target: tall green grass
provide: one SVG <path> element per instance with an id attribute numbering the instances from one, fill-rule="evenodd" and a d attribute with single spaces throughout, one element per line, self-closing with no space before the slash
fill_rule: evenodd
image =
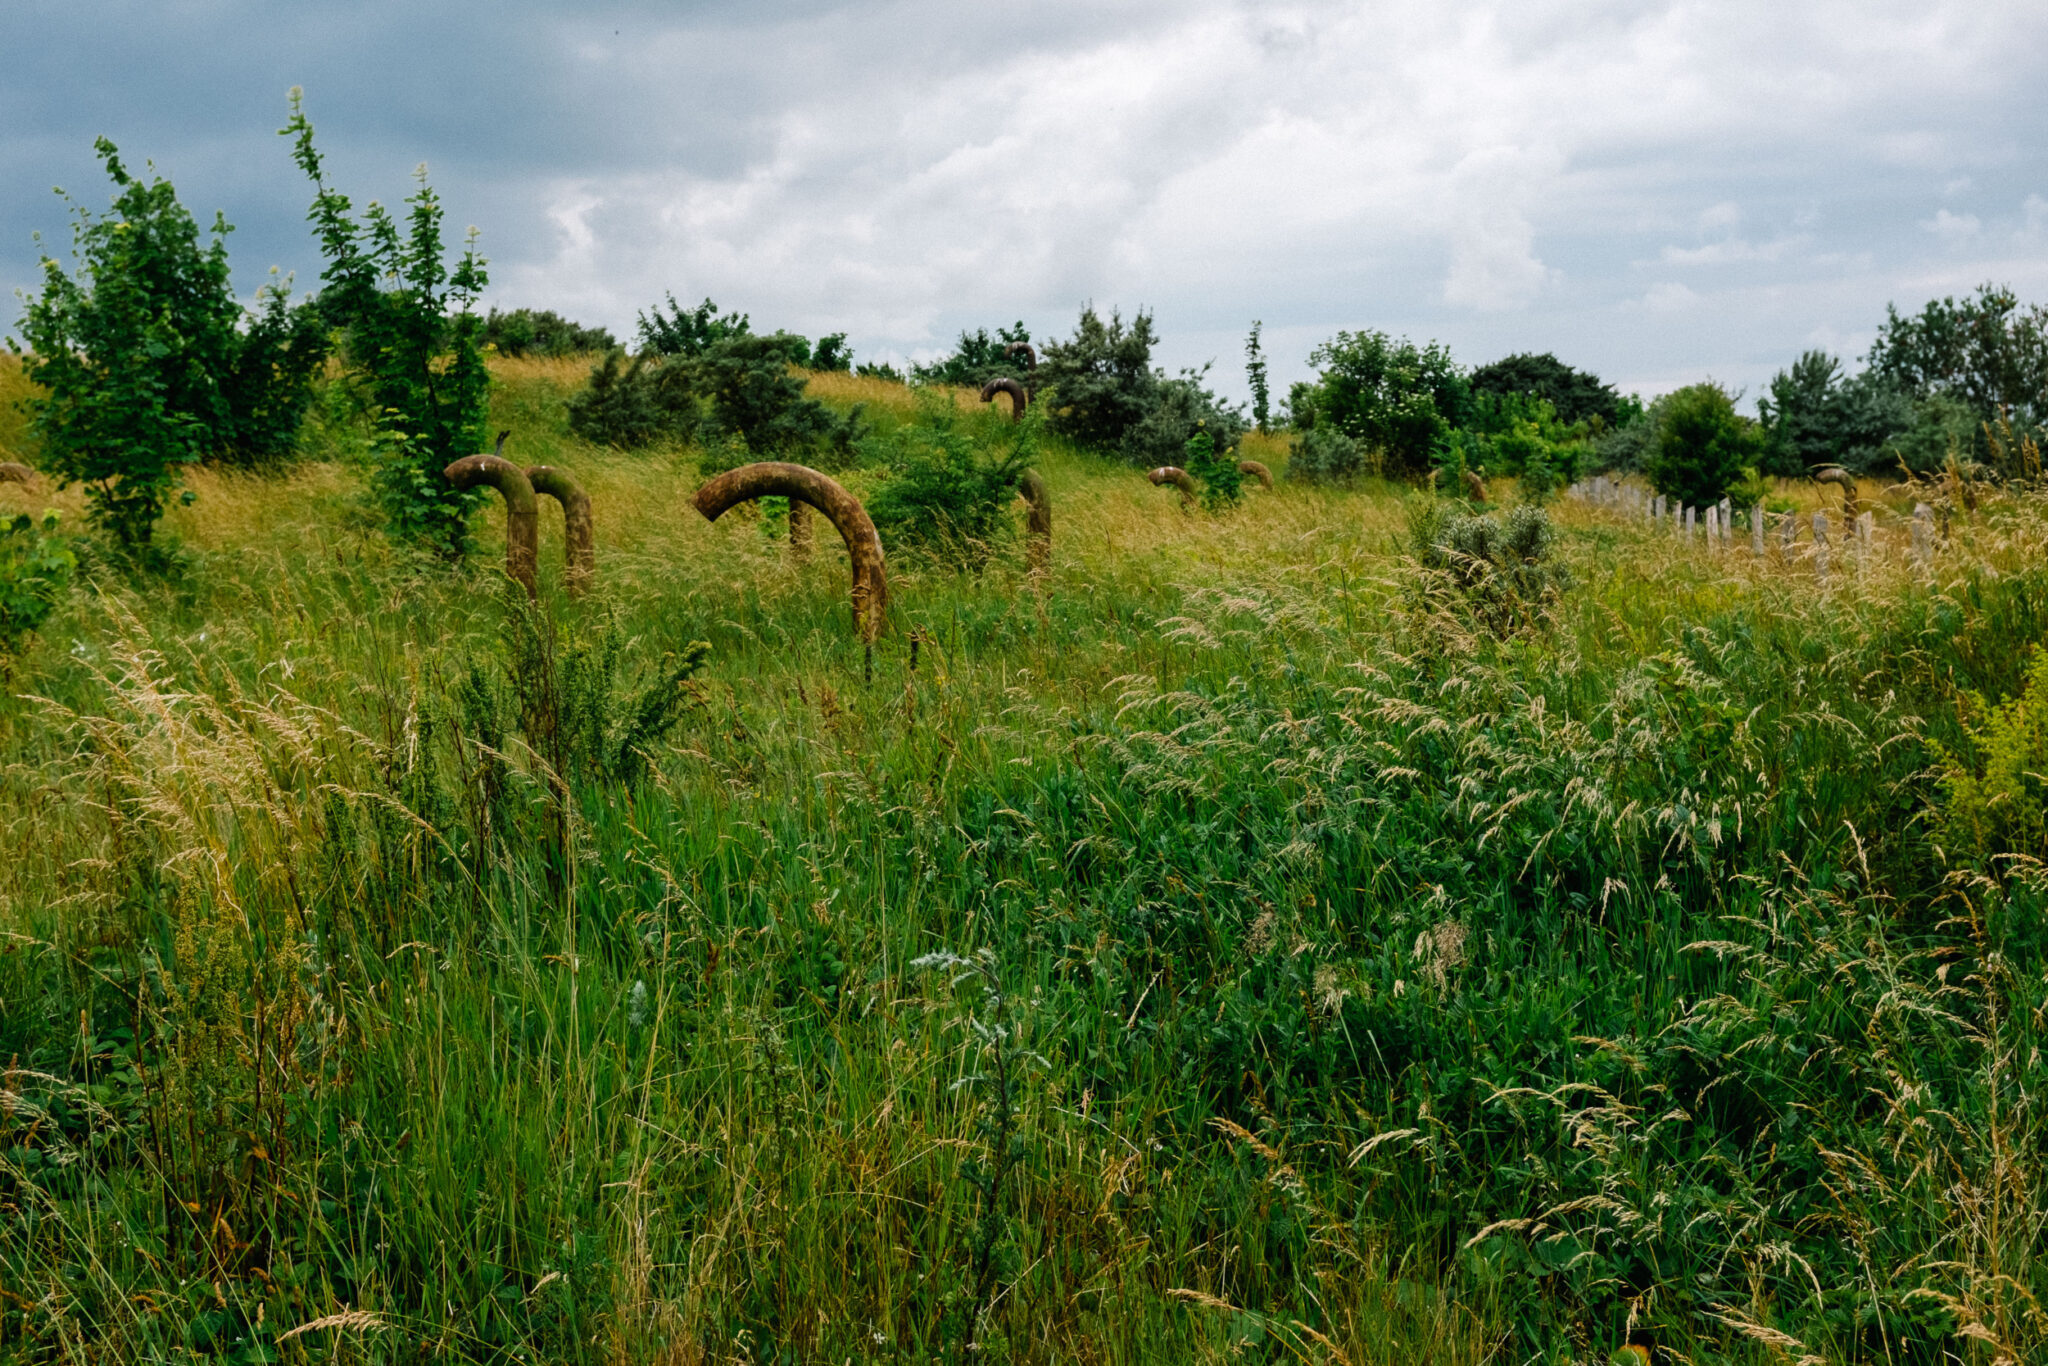
<path id="1" fill-rule="evenodd" d="M 1413 493 L 1276 488 L 1225 518 L 1190 517 L 1134 473 L 1054 450 L 1055 571 L 1040 595 L 1012 545 L 980 576 L 900 562 L 872 674 L 850 627 L 843 555 L 795 568 L 759 518 L 698 519 L 688 452 L 626 457 L 573 443 L 561 419 L 574 365 L 502 362 L 496 416 L 515 460 L 572 467 L 596 500 L 603 593 L 580 607 L 560 598 L 559 531 L 543 526 L 549 654 L 515 649 L 523 616 L 486 554 L 462 572 L 393 551 L 369 521 L 346 463 L 314 463 L 277 482 L 196 475 L 197 502 L 173 514 L 178 570 L 142 583 L 99 572 L 14 672 L 0 728 L 0 1361 L 1585 1361 L 1640 1343 L 1659 1361 L 2022 1361 L 2042 1353 L 2041 876 L 2033 864 L 1965 862 L 1939 842 L 1940 753 L 1969 753 L 1967 693 L 2012 696 L 2048 626 L 2048 529 L 2034 500 L 1996 499 L 1926 573 L 1893 553 L 1834 570 L 1701 554 L 1575 506 L 1559 511 L 1572 586 L 1539 629 L 1502 638 L 1404 558 Z M 702 639 L 712 654 L 644 782 L 603 781 L 537 742 L 539 685 L 614 627 L 641 682 Z M 862 391 L 883 422 L 912 420 L 907 394 Z M 0 487 L 0 510 L 48 494 Z"/>

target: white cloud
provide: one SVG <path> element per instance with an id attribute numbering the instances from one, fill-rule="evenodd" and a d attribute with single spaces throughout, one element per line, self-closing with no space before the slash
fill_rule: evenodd
<path id="1" fill-rule="evenodd" d="M 1921 222 L 1922 228 L 1946 242 L 1958 243 L 1978 236 L 1981 230 L 1981 222 L 1977 216 L 1969 214 L 1955 214 L 1944 208 L 1937 211 L 1933 218 Z"/>
<path id="2" fill-rule="evenodd" d="M 1701 296 L 1683 283 L 1666 281 L 1653 284 L 1644 294 L 1641 301 L 1643 307 L 1658 313 L 1676 313 L 1690 310 L 1701 302 Z"/>
<path id="3" fill-rule="evenodd" d="M 0 95 L 0 160 L 21 186 L 79 178 L 30 155 L 84 99 L 95 130 L 110 107 L 164 139 L 163 110 L 212 109 L 223 82 L 248 80 L 273 111 L 284 67 L 306 82 L 324 143 L 354 191 L 363 165 L 431 160 L 454 222 L 481 221 L 498 303 L 546 306 L 622 331 L 665 291 L 747 310 L 762 324 L 849 333 L 863 355 L 932 353 L 958 329 L 1024 318 L 1039 332 L 1067 330 L 1081 301 L 1158 311 L 1169 366 L 1222 356 L 1218 379 L 1235 384 L 1233 336 L 1261 316 L 1281 373 L 1337 327 L 1377 327 L 1445 340 L 1468 362 L 1534 348 L 1619 379 L 1705 372 L 1752 387 L 1814 335 L 1862 336 L 1890 300 L 1911 308 L 1949 277 L 2043 280 L 2048 200 L 1992 213 L 1980 196 L 2047 183 L 2048 41 L 2035 0 L 1515 0 L 1276 0 L 1135 0 L 1115 7 L 1028 0 L 991 27 L 935 0 L 681 7 L 617 0 L 602 12 L 506 0 L 508 14 L 466 44 L 421 45 L 406 36 L 457 14 L 432 0 L 365 3 L 343 22 L 216 0 L 197 13 L 135 14 L 106 48 L 0 15 L 11 79 Z M 278 167 L 277 242 L 303 243 L 304 191 L 280 153 L 270 112 L 221 161 L 217 197 L 178 176 L 190 203 L 230 205 L 237 247 L 310 271 L 303 246 L 273 251 L 233 206 L 255 167 Z M 31 280 L 33 253 L 0 242 L 0 279 Z M 126 139 L 123 150 L 175 158 L 178 149 Z"/>

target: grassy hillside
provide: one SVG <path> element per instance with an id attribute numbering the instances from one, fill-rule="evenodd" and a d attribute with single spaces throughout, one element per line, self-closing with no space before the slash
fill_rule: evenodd
<path id="1" fill-rule="evenodd" d="M 1053 448 L 1054 567 L 1041 591 L 1013 543 L 980 576 L 897 558 L 888 627 L 869 661 L 850 627 L 843 553 L 795 567 L 758 510 L 702 521 L 691 452 L 598 452 L 568 437 L 563 406 L 582 364 L 497 362 L 508 456 L 573 469 L 595 498 L 601 592 L 581 605 L 562 599 L 560 519 L 544 515 L 540 612 L 504 593 L 500 512 L 463 568 L 395 551 L 367 513 L 340 425 L 316 433 L 326 459 L 274 480 L 194 473 L 195 501 L 166 518 L 180 567 L 137 582 L 100 563 L 12 673 L 0 718 L 0 1361 L 1600 1361 L 1632 1342 L 1660 1361 L 2026 1361 L 2048 1351 L 2039 1051 L 2047 999 L 2039 864 L 1996 859 L 1943 818 L 1942 769 L 2048 636 L 2048 525 L 2038 498 L 1989 498 L 1925 573 L 1907 559 L 1895 495 L 1879 553 L 1813 567 L 1695 548 L 1575 502 L 1556 508 L 1568 587 L 1540 625 L 1508 634 L 1406 555 L 1415 491 L 1254 488 L 1235 514 L 1189 516 L 1132 470 Z M 828 375 L 812 391 L 900 423 L 917 401 L 896 385 Z M 0 514 L 78 499 L 0 485 Z M 681 692 L 681 721 L 653 740 L 646 718 Z M 1006 420 L 959 394 L 977 431 Z"/>

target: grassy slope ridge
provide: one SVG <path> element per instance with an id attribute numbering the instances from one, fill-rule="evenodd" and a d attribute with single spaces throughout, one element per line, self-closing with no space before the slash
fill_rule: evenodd
<path id="1" fill-rule="evenodd" d="M 530 621 L 501 593 L 499 513 L 463 572 L 395 553 L 365 517 L 345 464 L 313 463 L 276 482 L 196 472 L 197 502 L 167 517 L 187 567 L 140 588 L 103 574 L 52 620 L 0 709 L 0 1360 L 1226 1361 L 1597 1360 L 1630 1339 L 1673 1361 L 2024 1361 L 2044 1351 L 2041 1126 L 2031 1094 L 2047 997 L 2038 884 L 1958 870 L 1934 841 L 1937 745 L 1960 746 L 1962 693 L 2012 694 L 2048 624 L 2048 526 L 2037 503 L 1994 501 L 1926 577 L 1893 555 L 1833 575 L 1701 555 L 1570 504 L 1559 510 L 1574 585 L 1546 633 L 1497 641 L 1452 600 L 1423 593 L 1401 555 L 1411 493 L 1253 488 L 1236 514 L 1189 518 L 1139 474 L 1055 448 L 1042 463 L 1056 500 L 1054 575 L 1039 597 L 1012 545 L 982 577 L 893 563 L 891 622 L 866 679 L 836 546 L 793 568 L 756 514 L 701 521 L 688 453 L 627 456 L 574 443 L 562 417 L 580 362 L 496 362 L 510 457 L 573 469 L 595 498 L 602 594 L 579 609 L 560 599 L 560 522 L 543 519 L 544 610 L 563 637 L 534 664 Z M 711 662 L 644 782 L 610 781 L 543 736 L 609 621 L 635 679 L 703 639 Z M 879 382 L 820 376 L 812 391 L 907 421 L 910 397 Z M 78 500 L 0 485 L 0 513 Z"/>

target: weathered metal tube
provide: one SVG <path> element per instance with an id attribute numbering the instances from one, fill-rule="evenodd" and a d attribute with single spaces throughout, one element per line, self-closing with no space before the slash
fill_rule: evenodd
<path id="1" fill-rule="evenodd" d="M 1241 473 L 1256 479 L 1262 488 L 1269 489 L 1273 488 L 1273 478 L 1269 468 L 1261 462 L 1253 460 L 1244 460 L 1239 462 L 1238 468 Z"/>
<path id="2" fill-rule="evenodd" d="M 14 482 L 26 485 L 34 481 L 34 472 L 28 466 L 14 462 L 0 462 L 0 483 Z"/>
<path id="3" fill-rule="evenodd" d="M 1027 528 L 1027 555 L 1030 568 L 1034 574 L 1044 574 L 1051 568 L 1052 506 L 1049 489 L 1042 477 L 1035 469 L 1027 469 L 1020 475 L 1018 490 L 1028 505 Z"/>
<path id="4" fill-rule="evenodd" d="M 445 468 L 444 477 L 457 488 L 466 489 L 482 485 L 494 487 L 502 494 L 507 510 L 507 542 L 506 565 L 508 575 L 524 587 L 531 598 L 537 598 L 537 503 L 534 488 L 524 471 L 498 455 L 478 454 L 459 459 Z"/>
<path id="5" fill-rule="evenodd" d="M 787 462 L 758 462 L 725 472 L 702 486 L 693 498 L 695 508 L 711 522 L 739 503 L 767 496 L 783 496 L 814 508 L 831 521 L 844 540 L 852 567 L 851 599 L 855 620 L 865 639 L 872 642 L 879 633 L 888 600 L 885 561 L 880 537 L 861 503 L 840 484 L 814 469 Z"/>
<path id="6" fill-rule="evenodd" d="M 999 377 L 988 381 L 979 392 L 982 403 L 991 403 L 997 393 L 1008 394 L 1011 400 L 1011 418 L 1013 422 L 1020 421 L 1029 401 L 1028 394 L 1023 385 L 1013 378 Z"/>
<path id="7" fill-rule="evenodd" d="M 1198 490 L 1194 479 L 1181 467 L 1166 466 L 1152 470 L 1147 477 L 1154 486 L 1172 485 L 1181 492 L 1181 507 L 1185 510 L 1195 503 Z"/>
<path id="8" fill-rule="evenodd" d="M 1813 477 L 1816 483 L 1837 483 L 1842 489 L 1845 519 L 1852 525 L 1858 513 L 1858 495 L 1856 479 L 1842 468 L 1828 468 L 1816 472 Z"/>
<path id="9" fill-rule="evenodd" d="M 809 506 L 800 500 L 793 499 L 788 502 L 788 514 L 787 527 L 790 558 L 793 564 L 801 566 L 810 561 L 813 539 Z"/>
<path id="10" fill-rule="evenodd" d="M 1035 350 L 1028 342 L 1010 342 L 1004 346 L 1005 357 L 1022 357 L 1026 368 L 1030 370 L 1035 370 L 1038 360 Z"/>
<path id="11" fill-rule="evenodd" d="M 595 582 L 594 521 L 591 502 L 587 494 L 566 471 L 547 466 L 526 467 L 525 473 L 536 496 L 554 497 L 562 505 L 565 521 L 565 585 L 571 597 L 582 597 Z"/>
<path id="12" fill-rule="evenodd" d="M 1479 503 L 1489 502 L 1485 484 L 1479 475 L 1468 469 L 1463 472 L 1463 480 L 1467 493 L 1472 500 Z"/>

